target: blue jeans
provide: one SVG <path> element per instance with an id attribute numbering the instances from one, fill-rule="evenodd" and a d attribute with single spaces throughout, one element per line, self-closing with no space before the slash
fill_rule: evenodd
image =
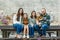
<path id="1" fill-rule="evenodd" d="M 34 28 L 39 34 L 40 36 L 42 34 L 41 29 L 40 31 L 39 25 L 35 24 L 34 27 Z"/>
<path id="2" fill-rule="evenodd" d="M 42 30 L 42 35 L 46 36 L 46 29 L 48 29 L 48 25 L 46 24 L 42 24 L 42 28 L 41 26 Z"/>
<path id="3" fill-rule="evenodd" d="M 16 33 L 19 34 L 20 34 L 20 33 L 23 29 L 23 25 L 21 24 L 16 24 L 18 23 L 14 24 L 13 23 L 13 27 L 16 29 Z"/>
<path id="4" fill-rule="evenodd" d="M 33 28 L 30 24 L 29 26 L 29 33 L 30 37 L 33 37 L 34 35 L 34 26 Z"/>

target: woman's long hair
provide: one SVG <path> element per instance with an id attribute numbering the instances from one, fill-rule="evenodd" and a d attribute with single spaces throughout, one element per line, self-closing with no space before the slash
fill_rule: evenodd
<path id="1" fill-rule="evenodd" d="M 32 13 L 35 12 L 35 14 L 34 18 L 36 18 L 36 11 L 32 11 L 31 14 L 31 16 L 29 17 L 33 18 L 33 17 Z"/>
<path id="2" fill-rule="evenodd" d="M 17 21 L 19 21 L 21 15 L 23 18 L 23 11 L 24 13 L 23 9 L 24 8 L 19 8 L 17 15 Z M 22 13 L 20 13 L 20 10 L 22 9 Z"/>

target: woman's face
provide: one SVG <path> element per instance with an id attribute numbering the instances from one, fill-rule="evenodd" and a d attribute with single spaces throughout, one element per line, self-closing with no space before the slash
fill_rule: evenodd
<path id="1" fill-rule="evenodd" d="M 24 12 L 23 11 L 23 9 L 20 9 L 20 13 Z"/>
<path id="2" fill-rule="evenodd" d="M 40 16 L 40 15 L 39 11 L 36 15 L 36 16 Z"/>
<path id="3" fill-rule="evenodd" d="M 34 12 L 33 11 L 32 16 L 35 16 L 36 14 L 36 12 Z"/>

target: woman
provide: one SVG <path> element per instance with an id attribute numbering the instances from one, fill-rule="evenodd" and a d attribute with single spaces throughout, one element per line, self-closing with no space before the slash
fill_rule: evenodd
<path id="1" fill-rule="evenodd" d="M 19 35 L 23 28 L 22 22 L 23 16 L 23 9 L 21 8 L 20 7 L 17 14 L 14 14 L 13 19 L 13 26 L 16 30 L 16 34 L 17 32 L 16 37 L 16 38 L 20 38 L 20 36 Z"/>
<path id="2" fill-rule="evenodd" d="M 34 11 L 33 10 L 29 19 L 29 33 L 30 37 L 34 37 L 34 26 L 33 28 L 34 24 L 36 24 L 36 20 L 35 22 L 36 16 L 36 12 Z"/>
<path id="3" fill-rule="evenodd" d="M 41 24 L 42 17 L 40 13 L 41 12 L 37 12 L 37 13 L 36 17 L 37 15 L 36 20 L 36 24 L 40 26 Z"/>
<path id="4" fill-rule="evenodd" d="M 24 34 L 23 38 L 25 38 L 26 37 L 26 33 L 27 34 L 27 38 L 29 38 L 29 29 L 28 24 L 29 22 L 27 13 L 24 13 L 23 19 L 24 29 Z"/>
<path id="5" fill-rule="evenodd" d="M 42 18 L 42 15 L 41 17 L 39 12 L 37 12 L 36 17 L 36 24 L 34 26 L 35 30 L 37 30 L 39 34 L 39 36 L 42 36 L 42 33 L 40 29 L 41 22 L 40 22 Z"/>

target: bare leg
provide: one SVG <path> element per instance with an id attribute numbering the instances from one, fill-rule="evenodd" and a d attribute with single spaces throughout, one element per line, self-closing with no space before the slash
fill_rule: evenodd
<path id="1" fill-rule="evenodd" d="M 24 34 L 26 34 L 26 25 L 24 25 Z"/>
<path id="2" fill-rule="evenodd" d="M 27 31 L 27 38 L 29 38 L 29 30 L 28 25 L 26 25 Z"/>
<path id="3" fill-rule="evenodd" d="M 27 33 L 29 36 L 29 29 L 27 24 Z"/>
<path id="4" fill-rule="evenodd" d="M 24 34 L 23 38 L 25 38 L 26 30 L 26 25 L 24 25 Z"/>

